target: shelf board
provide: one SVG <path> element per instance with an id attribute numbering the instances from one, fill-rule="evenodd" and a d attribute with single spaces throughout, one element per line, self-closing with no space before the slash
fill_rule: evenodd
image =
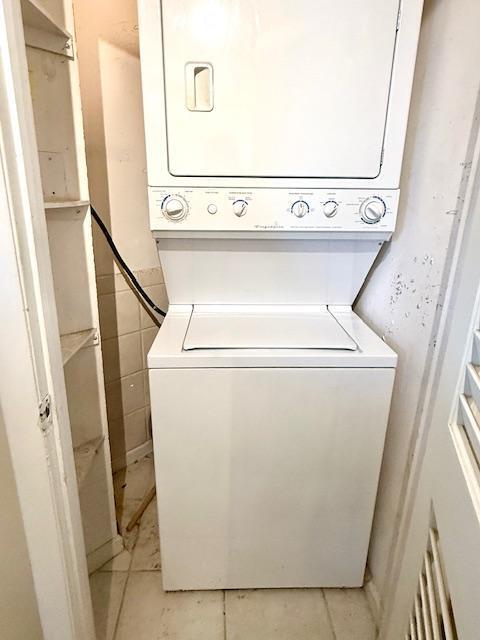
<path id="1" fill-rule="evenodd" d="M 95 340 L 96 334 L 96 329 L 93 328 L 77 332 L 66 334 L 60 336 L 62 358 L 63 366 L 82 348 L 89 342 Z"/>
<path id="2" fill-rule="evenodd" d="M 90 440 L 83 444 L 74 448 L 74 456 L 78 487 L 80 491 L 86 479 L 93 464 L 97 453 L 104 442 L 106 436 L 100 436 Z"/>
<path id="3" fill-rule="evenodd" d="M 87 207 L 90 205 L 90 202 L 86 200 L 74 200 L 70 201 L 54 201 L 50 202 L 46 201 L 44 203 L 44 207 L 45 211 L 54 211 L 72 209 L 79 209 Z"/>
<path id="4" fill-rule="evenodd" d="M 66 56 L 73 60 L 73 54 L 72 37 L 61 25 L 57 24 L 48 12 L 44 8 L 39 0 L 21 0 L 21 5 L 24 29 L 25 41 L 26 45 L 35 48 Z"/>

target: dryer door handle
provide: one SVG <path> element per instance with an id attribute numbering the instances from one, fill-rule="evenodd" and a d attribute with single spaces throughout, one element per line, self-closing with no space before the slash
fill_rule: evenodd
<path id="1" fill-rule="evenodd" d="M 205 112 L 212 111 L 213 107 L 213 66 L 209 63 L 194 62 L 185 64 L 185 100 L 187 109 L 191 111 L 198 111 Z"/>

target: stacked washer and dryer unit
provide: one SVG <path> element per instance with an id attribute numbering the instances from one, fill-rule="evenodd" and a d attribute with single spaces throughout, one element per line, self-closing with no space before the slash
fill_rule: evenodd
<path id="1" fill-rule="evenodd" d="M 139 0 L 140 30 L 151 228 L 155 236 L 170 303 L 169 311 L 148 356 L 164 589 L 170 590 L 281 587 L 349 587 L 362 586 L 397 358 L 394 352 L 353 312 L 351 307 L 383 243 L 389 240 L 395 227 L 399 196 L 399 181 L 422 6 L 422 0 L 295 0 Z"/>

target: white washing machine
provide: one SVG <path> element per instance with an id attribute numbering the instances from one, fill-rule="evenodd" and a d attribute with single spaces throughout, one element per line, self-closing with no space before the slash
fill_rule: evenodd
<path id="1" fill-rule="evenodd" d="M 397 356 L 350 309 L 383 243 L 391 238 L 397 214 L 399 178 L 422 5 L 421 0 L 347 0 L 339 4 L 323 0 L 232 2 L 228 0 L 140 0 L 139 9 L 151 228 L 155 235 L 170 302 L 170 309 L 148 356 L 164 588 L 168 590 L 264 587 L 353 587 L 362 585 Z"/>
<path id="2" fill-rule="evenodd" d="M 150 383 L 154 421 L 155 457 L 164 585 L 168 589 L 204 589 L 258 587 L 360 586 L 363 580 L 378 479 L 397 356 L 350 310 L 316 306 L 284 307 L 173 305 L 149 354 Z"/>

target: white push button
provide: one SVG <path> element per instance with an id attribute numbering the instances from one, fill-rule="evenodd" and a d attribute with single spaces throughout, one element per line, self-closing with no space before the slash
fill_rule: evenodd
<path id="1" fill-rule="evenodd" d="M 207 206 L 207 210 L 209 214 L 213 214 L 212 215 L 217 213 L 218 209 L 216 205 L 212 203 Z"/>

